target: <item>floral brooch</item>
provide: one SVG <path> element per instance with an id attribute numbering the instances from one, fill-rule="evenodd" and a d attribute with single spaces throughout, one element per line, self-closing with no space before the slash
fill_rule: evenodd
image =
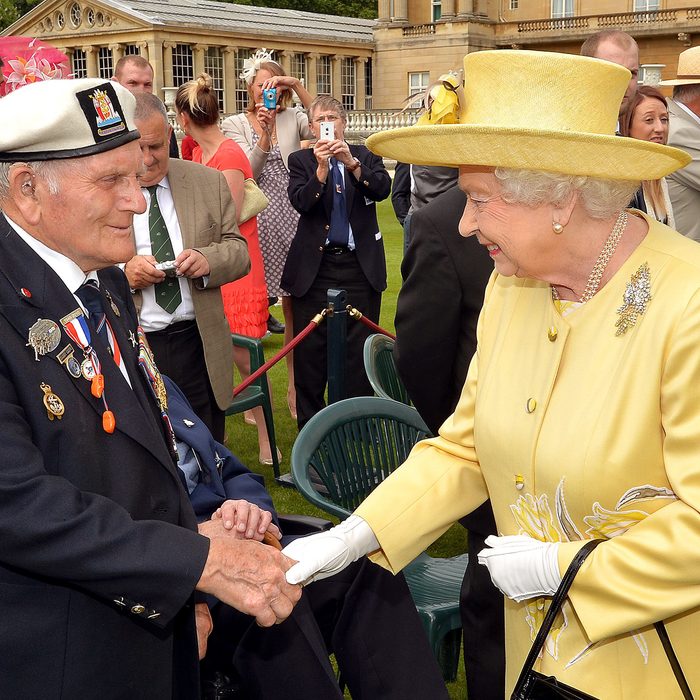
<path id="1" fill-rule="evenodd" d="M 616 322 L 616 336 L 622 335 L 635 325 L 639 316 L 644 313 L 651 297 L 650 273 L 648 265 L 645 261 L 632 276 L 626 287 L 623 297 L 623 305 L 617 309 L 618 318 Z"/>

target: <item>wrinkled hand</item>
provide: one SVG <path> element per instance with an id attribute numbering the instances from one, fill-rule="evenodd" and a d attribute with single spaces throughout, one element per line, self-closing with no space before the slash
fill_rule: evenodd
<path id="1" fill-rule="evenodd" d="M 166 277 L 165 272 L 155 269 L 156 260 L 154 256 L 150 255 L 137 255 L 127 262 L 124 269 L 129 285 L 131 289 L 142 289 L 163 281 Z"/>
<path id="2" fill-rule="evenodd" d="M 324 183 L 329 171 L 329 158 L 333 155 L 329 147 L 334 141 L 321 140 L 317 140 L 313 147 L 313 152 L 317 162 L 317 174 L 322 182 Z"/>
<path id="3" fill-rule="evenodd" d="M 213 513 L 212 520 L 221 520 L 225 529 L 242 538 L 262 541 L 266 532 L 270 532 L 279 541 L 282 535 L 280 530 L 272 521 L 272 513 L 262 509 L 255 504 L 242 500 L 227 500 Z"/>
<path id="4" fill-rule="evenodd" d="M 357 515 L 352 515 L 346 520 L 325 532 L 297 539 L 285 547 L 282 553 L 297 562 L 287 572 L 287 581 L 291 583 L 300 583 L 305 584 L 334 575 L 362 556 L 379 548 L 376 538 L 368 524 Z"/>
<path id="5" fill-rule="evenodd" d="M 344 140 L 337 139 L 329 142 L 328 148 L 331 153 L 331 155 L 348 167 L 352 166 L 354 162 L 354 158 L 350 152 L 348 143 Z"/>
<path id="6" fill-rule="evenodd" d="M 544 595 L 549 597 L 555 593 L 561 581 L 557 558 L 558 544 L 539 541 L 528 536 L 489 536 L 485 541 L 487 547 L 477 554 L 479 563 L 487 567 L 493 583 L 503 594 L 517 602 Z"/>
<path id="7" fill-rule="evenodd" d="M 199 251 L 192 249 L 185 249 L 176 257 L 177 271 L 177 275 L 192 278 L 197 278 L 210 274 L 210 267 L 207 258 Z"/>
<path id="8" fill-rule="evenodd" d="M 281 622 L 290 615 L 295 604 L 301 596 L 301 586 L 290 585 L 286 580 L 285 573 L 291 563 L 279 550 L 252 540 L 240 540 L 228 538 L 215 537 L 211 539 L 209 554 L 197 586 L 198 590 L 214 595 L 223 602 L 246 614 L 253 616 L 260 626 L 268 627 Z"/>
<path id="9" fill-rule="evenodd" d="M 199 658 L 201 661 L 206 655 L 208 642 L 208 638 L 213 629 L 213 623 L 207 603 L 195 603 L 195 618 L 197 635 Z"/>
<path id="10" fill-rule="evenodd" d="M 285 90 L 294 89 L 299 82 L 298 78 L 285 75 L 280 75 L 278 76 L 272 76 L 262 83 L 261 89 L 264 90 L 272 88 L 276 88 L 279 94 Z"/>

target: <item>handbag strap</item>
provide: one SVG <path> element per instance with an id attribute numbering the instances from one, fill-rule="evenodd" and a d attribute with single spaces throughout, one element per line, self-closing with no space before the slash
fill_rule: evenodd
<path id="1" fill-rule="evenodd" d="M 693 700 L 693 696 L 672 645 L 665 626 L 661 620 L 653 625 L 656 630 L 682 693 L 685 700 Z"/>
<path id="2" fill-rule="evenodd" d="M 587 541 L 578 551 L 567 569 L 556 592 L 553 597 L 552 601 L 525 661 L 514 690 L 513 696 L 518 697 L 519 690 L 524 686 L 543 647 L 555 620 L 563 605 L 565 599 L 576 575 L 581 566 L 591 551 L 604 540 L 596 539 Z"/>
<path id="3" fill-rule="evenodd" d="M 577 553 L 567 569 L 557 590 L 553 597 L 549 608 L 525 661 L 514 690 L 513 697 L 518 697 L 518 692 L 524 687 L 556 618 L 562 607 L 565 599 L 577 573 L 583 563 L 592 550 L 604 540 L 597 539 L 587 541 Z M 665 625 L 661 621 L 654 624 L 656 630 L 682 693 L 685 700 L 694 700 L 693 696 L 671 643 Z"/>

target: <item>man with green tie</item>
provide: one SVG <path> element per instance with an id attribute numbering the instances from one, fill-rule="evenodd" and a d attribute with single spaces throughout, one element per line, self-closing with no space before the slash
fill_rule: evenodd
<path id="1" fill-rule="evenodd" d="M 232 399 L 233 377 L 233 359 L 229 328 L 225 317 L 219 286 L 244 276 L 250 270 L 246 242 L 238 231 L 235 208 L 226 180 L 219 171 L 186 161 L 171 160 L 167 152 L 171 130 L 163 103 L 151 93 L 136 94 L 135 122 L 139 131 L 145 171 L 140 184 L 149 209 L 133 218 L 137 254 L 123 267 L 133 292 L 141 323 L 160 369 L 180 386 L 196 412 L 219 442 L 224 442 L 224 410 Z"/>

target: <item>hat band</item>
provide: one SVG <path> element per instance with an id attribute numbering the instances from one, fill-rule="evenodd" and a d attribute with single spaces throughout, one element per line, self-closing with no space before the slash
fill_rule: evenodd
<path id="1" fill-rule="evenodd" d="M 696 79 L 700 81 L 700 75 L 696 74 L 678 74 L 675 79 Z"/>
<path id="2" fill-rule="evenodd" d="M 106 141 L 80 148 L 51 151 L 27 152 L 4 152 L 0 151 L 0 162 L 34 162 L 63 159 L 68 159 L 82 157 L 96 154 L 112 150 L 125 144 L 140 138 L 140 134 L 138 130 L 134 129 Z"/>

